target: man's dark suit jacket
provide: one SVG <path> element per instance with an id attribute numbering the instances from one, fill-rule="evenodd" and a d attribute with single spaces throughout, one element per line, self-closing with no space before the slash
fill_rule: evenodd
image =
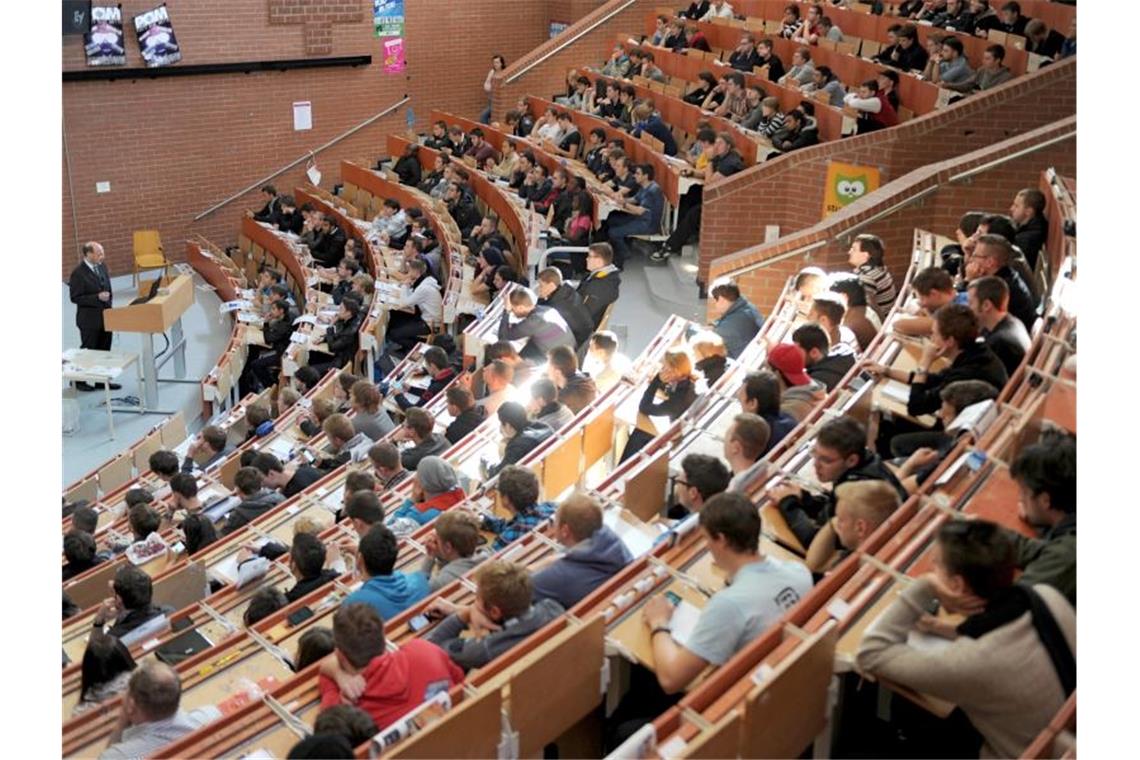
<path id="1" fill-rule="evenodd" d="M 76 325 L 81 329 L 103 329 L 103 311 L 112 305 L 111 300 L 104 302 L 98 298 L 99 292 L 112 290 L 108 271 L 104 264 L 97 265 L 98 275 L 85 262 L 81 262 L 72 272 L 69 278 L 70 301 L 77 305 L 76 316 Z"/>

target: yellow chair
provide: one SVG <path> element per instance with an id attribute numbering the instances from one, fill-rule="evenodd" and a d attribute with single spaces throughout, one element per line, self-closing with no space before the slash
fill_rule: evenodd
<path id="1" fill-rule="evenodd" d="M 147 270 L 158 269 L 163 269 L 163 277 L 167 276 L 167 269 L 172 265 L 165 257 L 160 236 L 158 230 L 135 230 L 133 234 L 133 251 L 134 263 L 133 284 L 137 286 L 140 272 Z"/>

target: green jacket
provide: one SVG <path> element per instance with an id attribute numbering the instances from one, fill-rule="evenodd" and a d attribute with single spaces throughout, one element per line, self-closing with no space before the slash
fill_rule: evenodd
<path id="1" fill-rule="evenodd" d="M 1061 591 L 1075 608 L 1077 591 L 1076 564 L 1076 516 L 1074 512 L 1043 534 L 1039 540 L 1018 534 L 1015 535 L 1016 560 L 1023 573 L 1018 582 L 1030 585 L 1045 583 Z"/>

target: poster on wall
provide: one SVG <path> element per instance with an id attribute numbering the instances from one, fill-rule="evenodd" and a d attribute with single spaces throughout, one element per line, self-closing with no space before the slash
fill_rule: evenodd
<path id="1" fill-rule="evenodd" d="M 375 36 L 379 38 L 390 37 L 404 37 L 404 0 L 373 0 Z"/>
<path id="2" fill-rule="evenodd" d="M 122 23 L 121 5 L 113 6 L 93 6 L 91 9 L 89 30 L 84 34 L 84 42 L 87 66 L 102 66 L 125 65 L 126 61 Z"/>
<path id="3" fill-rule="evenodd" d="M 134 24 L 141 53 L 147 67 L 159 67 L 176 63 L 181 60 L 181 53 L 165 4 L 134 17 Z"/>
<path id="4" fill-rule="evenodd" d="M 406 64 L 404 52 L 404 39 L 401 37 L 387 38 L 383 40 L 383 69 L 385 73 L 395 73 L 404 71 Z"/>
<path id="5" fill-rule="evenodd" d="M 569 27 L 569 23 L 558 21 L 551 21 L 549 24 L 549 37 L 552 39 L 556 37 L 563 32 Z"/>
<path id="6" fill-rule="evenodd" d="M 829 162 L 825 186 L 822 219 L 841 210 L 855 201 L 878 188 L 880 184 L 880 173 L 877 167 L 837 162 Z"/>

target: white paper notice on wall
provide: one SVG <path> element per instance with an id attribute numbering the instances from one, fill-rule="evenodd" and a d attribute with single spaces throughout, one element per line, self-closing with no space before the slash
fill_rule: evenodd
<path id="1" fill-rule="evenodd" d="M 294 130 L 299 131 L 312 129 L 312 108 L 311 101 L 293 102 L 293 114 Z"/>

